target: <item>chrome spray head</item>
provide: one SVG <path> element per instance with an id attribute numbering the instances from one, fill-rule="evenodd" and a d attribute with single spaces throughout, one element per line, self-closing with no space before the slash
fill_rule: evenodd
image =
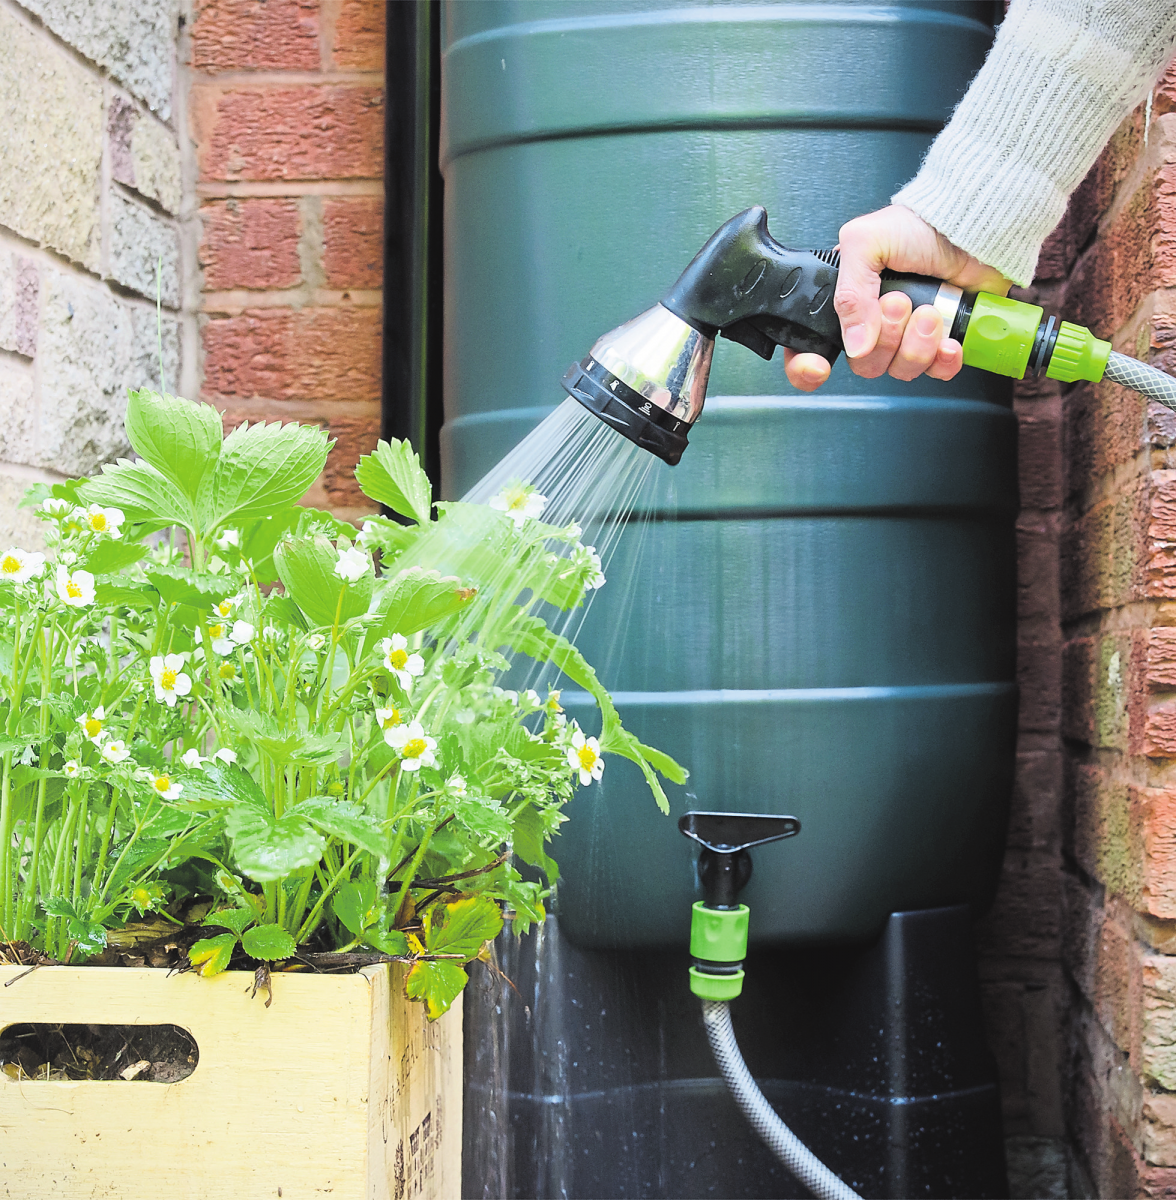
<path id="1" fill-rule="evenodd" d="M 611 427 L 672 465 L 677 464 L 687 444 L 688 431 L 703 409 L 715 338 L 702 333 L 660 303 L 598 339 L 587 356 L 569 369 L 562 381 L 567 392 Z"/>

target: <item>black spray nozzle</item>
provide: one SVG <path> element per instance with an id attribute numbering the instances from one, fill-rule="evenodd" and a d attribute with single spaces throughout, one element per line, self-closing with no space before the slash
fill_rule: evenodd
<path id="1" fill-rule="evenodd" d="M 570 395 L 623 435 L 674 466 L 686 447 L 689 430 L 702 411 L 715 338 L 718 334 L 747 346 L 765 359 L 771 359 L 778 344 L 798 352 L 814 352 L 833 362 L 842 350 L 840 323 L 833 306 L 840 258 L 836 250 L 792 250 L 775 241 L 768 232 L 766 209 L 757 205 L 733 217 L 714 233 L 659 304 L 597 340 L 588 356 L 569 370 L 562 383 Z M 939 280 L 884 271 L 880 291 L 903 291 L 915 305 L 934 304 L 948 315 Z M 957 301 L 960 289 L 950 288 Z"/>
<path id="2" fill-rule="evenodd" d="M 752 871 L 751 848 L 793 836 L 800 832 L 800 822 L 794 817 L 763 814 L 728 813 L 691 811 L 683 815 L 678 822 L 679 831 L 704 847 L 699 860 L 699 875 L 706 893 L 706 905 L 711 908 L 728 909 L 736 906 L 738 893 L 749 882 Z"/>

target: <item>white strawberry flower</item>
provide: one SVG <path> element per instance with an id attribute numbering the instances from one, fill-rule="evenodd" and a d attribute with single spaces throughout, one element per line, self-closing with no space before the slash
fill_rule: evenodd
<path id="1" fill-rule="evenodd" d="M 225 622 L 216 622 L 209 624 L 208 629 L 212 648 L 215 653 L 223 657 L 232 653 L 235 648 L 234 644 L 227 635 L 227 626 Z"/>
<path id="2" fill-rule="evenodd" d="M 406 692 L 411 689 L 413 678 L 421 675 L 424 670 L 424 659 L 419 653 L 409 653 L 407 647 L 407 637 L 397 633 L 388 638 L 382 639 L 381 646 L 384 656 L 384 665 L 397 679 Z"/>
<path id="3" fill-rule="evenodd" d="M 255 627 L 250 623 L 243 620 L 237 620 L 233 626 L 229 636 L 233 643 L 239 646 L 246 645 L 251 642 L 255 634 Z"/>
<path id="4" fill-rule="evenodd" d="M 234 528 L 227 528 L 214 539 L 217 547 L 223 551 L 240 546 L 240 531 Z"/>
<path id="5" fill-rule="evenodd" d="M 59 520 L 67 515 L 71 509 L 71 505 L 69 501 L 63 498 L 50 496 L 43 500 L 41 506 L 42 512 L 55 519 Z"/>
<path id="6" fill-rule="evenodd" d="M 520 529 L 528 518 L 536 519 L 541 516 L 546 506 L 547 498 L 537 492 L 534 487 L 516 480 L 507 484 L 499 494 L 490 499 L 488 503 L 491 508 L 504 513 L 513 521 L 516 529 Z"/>
<path id="7" fill-rule="evenodd" d="M 169 654 L 165 657 L 157 656 L 150 658 L 150 671 L 154 684 L 157 701 L 165 703 L 170 707 L 174 707 L 178 698 L 185 696 L 191 691 L 192 682 L 189 676 L 183 672 L 184 658 L 178 654 Z"/>
<path id="8" fill-rule="evenodd" d="M 239 673 L 235 664 L 232 661 L 226 660 L 219 663 L 217 669 L 217 676 L 221 682 L 230 687 L 236 686 L 240 681 Z"/>
<path id="9" fill-rule="evenodd" d="M 426 735 L 420 722 L 414 720 L 408 724 L 395 727 L 386 734 L 386 740 L 398 753 L 401 759 L 401 769 L 407 772 L 417 772 L 422 766 L 431 767 L 437 762 L 434 753 L 436 743 L 434 739 Z"/>
<path id="10" fill-rule="evenodd" d="M 162 799 L 173 800 L 178 799 L 183 790 L 183 785 L 173 780 L 169 773 L 164 772 L 159 774 L 149 773 L 149 780 L 152 788 Z"/>
<path id="11" fill-rule="evenodd" d="M 75 520 L 85 529 L 117 539 L 122 538 L 120 526 L 126 521 L 123 512 L 116 508 L 104 508 L 96 504 L 91 504 L 86 508 L 77 510 L 74 515 Z"/>
<path id="12" fill-rule="evenodd" d="M 375 717 L 377 724 L 382 731 L 385 742 L 391 746 L 395 746 L 392 736 L 395 730 L 404 725 L 403 715 L 398 707 L 393 706 L 386 708 L 375 708 Z"/>
<path id="13" fill-rule="evenodd" d="M 111 739 L 101 747 L 101 757 L 110 764 L 118 764 L 130 757 L 130 752 L 123 740 Z"/>
<path id="14" fill-rule="evenodd" d="M 181 757 L 181 763 L 190 770 L 202 769 L 203 762 L 207 760 L 200 755 L 198 748 L 193 747 L 186 751 Z"/>
<path id="15" fill-rule="evenodd" d="M 64 566 L 58 566 L 56 576 L 56 590 L 59 598 L 65 605 L 73 607 L 85 607 L 93 603 L 95 598 L 94 576 L 89 572 L 81 569 L 71 572 Z"/>
<path id="16" fill-rule="evenodd" d="M 59 558 L 60 562 L 70 566 L 77 562 L 78 556 L 74 551 L 68 550 L 60 553 Z"/>
<path id="17" fill-rule="evenodd" d="M 467 783 L 463 776 L 458 773 L 454 773 L 446 782 L 446 789 L 453 795 L 458 798 L 462 798 L 466 797 L 468 790 Z"/>
<path id="18" fill-rule="evenodd" d="M 586 590 L 593 590 L 605 585 L 606 578 L 603 572 L 601 557 L 594 547 L 586 545 L 580 547 L 581 552 L 587 556 L 591 569 L 585 583 Z"/>
<path id="19" fill-rule="evenodd" d="M 67 778 L 77 778 L 81 773 L 82 768 L 77 760 L 69 760 L 64 764 L 63 771 Z"/>
<path id="20" fill-rule="evenodd" d="M 236 596 L 227 598 L 212 605 L 212 609 L 215 617 L 222 621 L 227 621 L 239 606 L 243 598 L 240 594 Z"/>
<path id="21" fill-rule="evenodd" d="M 341 552 L 334 566 L 334 573 L 350 585 L 368 573 L 372 562 L 363 550 L 355 546 L 351 546 Z"/>
<path id="22" fill-rule="evenodd" d="M 567 759 L 570 766 L 579 772 L 580 783 L 585 786 L 601 778 L 604 768 L 604 763 L 597 738 L 585 736 L 577 727 L 572 734 L 571 745 L 567 752 Z"/>
<path id="23" fill-rule="evenodd" d="M 525 709 L 539 709 L 542 705 L 539 695 L 534 689 L 527 689 L 519 694 L 518 701 L 521 708 Z"/>
<path id="24" fill-rule="evenodd" d="M 105 736 L 103 730 L 106 717 L 104 706 L 98 706 L 91 712 L 84 713 L 77 718 L 77 722 L 82 729 L 85 737 L 98 747 Z"/>
<path id="25" fill-rule="evenodd" d="M 312 633 L 307 640 L 307 644 L 310 650 L 317 652 L 322 650 L 326 644 L 326 636 L 320 633 Z"/>
<path id="26" fill-rule="evenodd" d="M 230 748 L 222 747 L 211 756 L 213 761 L 221 762 L 227 765 L 231 765 L 237 763 L 237 753 Z"/>
<path id="27" fill-rule="evenodd" d="M 44 569 L 45 555 L 38 552 L 30 552 L 14 547 L 0 555 L 0 580 L 19 584 L 39 577 Z"/>

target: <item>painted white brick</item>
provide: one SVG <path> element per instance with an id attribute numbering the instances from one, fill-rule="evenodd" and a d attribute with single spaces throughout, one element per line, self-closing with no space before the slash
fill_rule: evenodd
<path id="1" fill-rule="evenodd" d="M 86 57 L 108 71 L 111 76 L 144 101 L 164 119 L 170 118 L 175 71 L 174 45 L 178 30 L 179 0 L 22 0 L 24 6 L 39 17 L 56 34 Z"/>
<path id="2" fill-rule="evenodd" d="M 132 339 L 130 315 L 105 287 L 50 268 L 41 279 L 44 292 L 38 352 L 41 389 L 36 465 L 51 467 L 68 475 L 88 474 L 101 464 L 129 451 L 123 424 L 126 402 L 125 383 Z"/>
<path id="3" fill-rule="evenodd" d="M 4 466 L 0 463 L 0 548 L 5 549 L 12 546 L 33 550 L 44 548 L 44 524 L 31 509 L 18 507 L 30 485 L 28 479 L 5 471 Z"/>
<path id="4" fill-rule="evenodd" d="M 98 267 L 100 230 L 99 192 L 102 143 L 102 85 L 64 51 L 30 29 L 5 8 L 0 8 L 0 165 L 0 223 L 24 237 L 43 244 L 94 270 Z"/>
<path id="5" fill-rule="evenodd" d="M 109 195 L 110 239 L 108 270 L 111 278 L 149 299 L 155 300 L 157 291 L 156 266 L 161 259 L 162 270 L 160 291 L 163 305 L 174 308 L 178 307 L 180 295 L 179 269 L 180 257 L 177 231 L 173 225 L 141 205 L 113 192 Z"/>
<path id="6" fill-rule="evenodd" d="M 36 457 L 34 442 L 36 423 L 34 380 L 30 366 L 0 357 L 0 412 L 4 413 L 0 425 L 0 463 L 32 464 Z"/>
<path id="7" fill-rule="evenodd" d="M 0 247 L 0 349 L 11 351 L 32 358 L 36 351 L 39 297 L 39 275 L 36 264 L 32 259 L 6 247 Z"/>

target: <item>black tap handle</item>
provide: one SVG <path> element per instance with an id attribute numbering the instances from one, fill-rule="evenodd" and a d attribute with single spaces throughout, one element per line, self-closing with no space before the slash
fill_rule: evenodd
<path id="1" fill-rule="evenodd" d="M 833 362 L 843 348 L 840 323 L 832 303 L 838 275 L 839 255 L 835 250 L 812 251 L 787 249 L 768 233 L 766 209 L 755 205 L 725 223 L 707 242 L 660 303 L 711 339 L 720 333 L 770 360 L 777 344 L 798 351 L 814 352 Z M 933 303 L 942 282 L 929 277 L 885 271 L 880 292 L 901 291 L 910 296 L 913 307 Z"/>
<path id="2" fill-rule="evenodd" d="M 795 817 L 779 815 L 689 811 L 679 819 L 678 826 L 681 833 L 716 853 L 733 853 L 796 835 L 800 830 L 800 823 Z"/>

